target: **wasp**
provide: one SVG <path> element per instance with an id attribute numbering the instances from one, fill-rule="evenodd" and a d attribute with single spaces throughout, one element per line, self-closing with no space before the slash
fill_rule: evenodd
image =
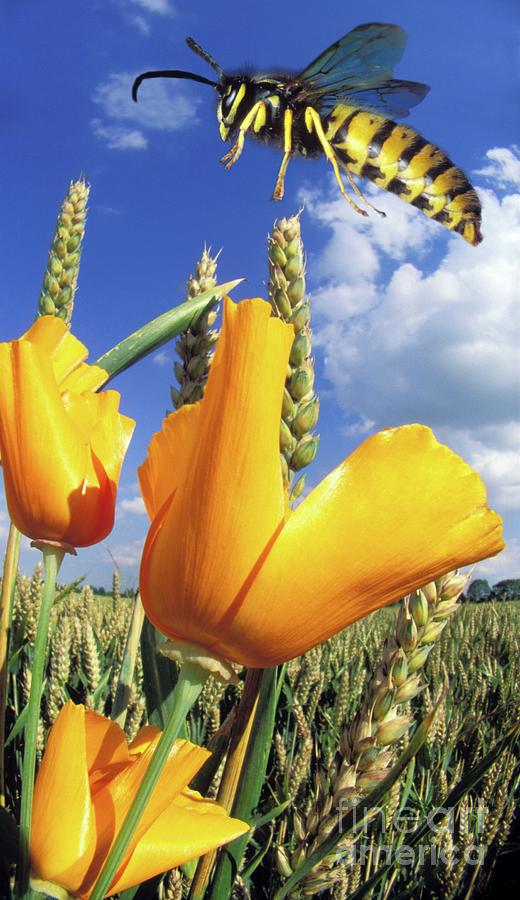
<path id="1" fill-rule="evenodd" d="M 369 23 L 357 27 L 333 44 L 298 74 L 226 74 L 213 57 L 191 38 L 187 38 L 187 45 L 216 71 L 218 82 L 187 71 L 169 70 L 145 72 L 137 77 L 131 90 L 135 101 L 141 81 L 151 78 L 184 78 L 212 86 L 218 94 L 217 116 L 222 141 L 232 141 L 232 148 L 221 160 L 228 170 L 240 158 L 247 134 L 284 150 L 273 195 L 274 201 L 283 199 L 285 174 L 291 157 L 296 155 L 311 158 L 324 154 L 331 165 L 341 193 L 358 214 L 368 215 L 347 191 L 342 176 L 344 172 L 353 193 L 375 211 L 352 176 L 368 179 L 379 187 L 396 195 L 475 246 L 481 242 L 481 206 L 477 194 L 465 175 L 440 148 L 406 125 L 398 124 L 393 120 L 407 116 L 411 108 L 423 100 L 430 89 L 426 84 L 393 78 L 393 67 L 401 59 L 407 40 L 406 32 L 396 24 Z"/>

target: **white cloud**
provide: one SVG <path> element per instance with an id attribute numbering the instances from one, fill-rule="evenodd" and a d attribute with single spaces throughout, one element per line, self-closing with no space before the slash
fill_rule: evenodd
<path id="1" fill-rule="evenodd" d="M 116 125 L 104 125 L 99 119 L 95 118 L 91 122 L 95 136 L 101 140 L 105 141 L 109 149 L 125 150 L 129 149 L 136 150 L 147 149 L 147 139 L 139 129 L 131 129 Z"/>
<path id="2" fill-rule="evenodd" d="M 319 275 L 313 297 L 315 345 L 323 351 L 325 374 L 333 386 L 337 402 L 349 418 L 348 436 L 406 422 L 423 421 L 484 476 L 492 502 L 500 511 L 520 507 L 518 418 L 520 390 L 518 288 L 520 281 L 520 192 L 500 197 L 492 190 L 482 190 L 484 242 L 477 249 L 469 246 L 458 236 L 452 235 L 394 196 L 378 195 L 375 204 L 389 210 L 387 219 L 360 219 L 334 190 L 334 194 L 307 193 L 305 206 L 313 221 L 330 232 L 319 258 L 311 260 L 310 271 Z M 497 167 L 497 180 L 520 180 L 520 159 L 508 148 L 498 148 L 487 154 Z"/>
<path id="3" fill-rule="evenodd" d="M 129 0 L 127 1 L 146 10 L 147 12 L 162 15 L 171 15 L 175 12 L 173 7 L 169 0 Z"/>
<path id="4" fill-rule="evenodd" d="M 512 538 L 507 541 L 505 549 L 498 555 L 492 558 L 479 563 L 472 574 L 472 578 L 486 578 L 492 584 L 498 580 L 509 578 L 518 578 L 520 570 L 520 540 L 516 538 Z"/>
<path id="5" fill-rule="evenodd" d="M 110 548 L 111 555 L 115 562 L 120 566 L 137 566 L 140 562 L 144 542 L 144 538 L 131 541 L 127 543 L 118 545 L 115 547 Z"/>
<path id="6" fill-rule="evenodd" d="M 148 36 L 150 33 L 150 25 L 144 17 L 140 15 L 133 15 L 129 17 L 128 21 L 138 29 L 144 36 Z"/>
<path id="7" fill-rule="evenodd" d="M 141 496 L 136 496 L 130 499 L 123 499 L 119 504 L 119 511 L 122 513 L 127 513 L 141 515 L 146 515 L 146 510 Z"/>
<path id="8" fill-rule="evenodd" d="M 171 357 L 166 351 L 162 350 L 155 354 L 152 358 L 153 363 L 161 367 L 167 366 L 167 365 L 171 364 Z"/>
<path id="9" fill-rule="evenodd" d="M 139 102 L 135 104 L 131 97 L 131 89 L 135 75 L 128 72 L 111 73 L 106 81 L 96 87 L 93 98 L 94 103 L 100 107 L 104 118 L 96 118 L 92 120 L 92 126 L 97 137 L 105 140 L 110 149 L 145 149 L 148 141 L 143 133 L 146 129 L 169 131 L 181 129 L 197 122 L 196 109 L 200 101 L 197 97 L 188 99 L 185 88 L 174 82 L 158 80 L 147 82 L 143 87 Z"/>
<path id="10" fill-rule="evenodd" d="M 8 537 L 7 536 L 9 529 L 9 516 L 4 512 L 0 510 L 0 538 Z"/>
<path id="11" fill-rule="evenodd" d="M 520 166 L 519 149 L 516 145 L 511 148 L 494 148 L 489 150 L 485 155 L 490 161 L 487 165 L 480 169 L 475 171 L 475 175 L 480 175 L 488 178 L 496 182 L 499 186 L 504 187 L 512 185 L 520 188 Z"/>

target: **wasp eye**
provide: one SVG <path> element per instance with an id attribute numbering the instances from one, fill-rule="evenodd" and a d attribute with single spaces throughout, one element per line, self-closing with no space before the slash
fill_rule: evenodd
<path id="1" fill-rule="evenodd" d="M 226 93 L 221 102 L 221 108 L 224 119 L 229 115 L 237 94 L 238 86 L 236 85 L 229 85 L 226 91 Z"/>

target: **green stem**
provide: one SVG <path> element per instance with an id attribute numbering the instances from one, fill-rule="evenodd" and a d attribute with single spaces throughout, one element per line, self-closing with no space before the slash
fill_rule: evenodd
<path id="1" fill-rule="evenodd" d="M 174 706 L 172 714 L 165 729 L 162 734 L 136 795 L 95 885 L 90 900 L 102 900 L 108 892 L 118 869 L 169 755 L 175 741 L 181 730 L 188 712 L 196 701 L 209 674 L 210 673 L 194 663 L 185 663 L 180 670 L 174 693 Z"/>
<path id="2" fill-rule="evenodd" d="M 22 788 L 20 822 L 20 862 L 18 876 L 18 897 L 27 899 L 30 895 L 29 887 L 30 841 L 38 730 L 41 695 L 48 645 L 48 627 L 54 596 L 56 579 L 65 551 L 57 547 L 48 545 L 42 548 L 44 564 L 44 582 L 32 664 L 31 686 L 28 704 L 27 720 L 24 732 L 24 751 L 22 773 Z"/>
<path id="3" fill-rule="evenodd" d="M 7 543 L 4 564 L 0 601 L 0 806 L 5 806 L 5 767 L 4 755 L 5 745 L 5 717 L 7 701 L 9 646 L 14 588 L 19 556 L 21 534 L 11 522 Z"/>

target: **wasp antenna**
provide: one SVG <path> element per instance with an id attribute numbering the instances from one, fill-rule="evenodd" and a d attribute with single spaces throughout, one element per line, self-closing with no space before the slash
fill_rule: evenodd
<path id="1" fill-rule="evenodd" d="M 208 63 L 217 73 L 221 81 L 224 76 L 224 73 L 222 69 L 210 54 L 206 51 L 192 38 L 188 37 L 186 40 L 187 45 L 198 55 Z"/>
<path id="2" fill-rule="evenodd" d="M 132 98 L 136 103 L 138 90 L 142 82 L 147 79 L 158 78 L 175 78 L 192 80 L 201 83 L 207 84 L 217 89 L 220 87 L 219 83 L 208 79 L 203 76 L 188 72 L 177 70 L 160 70 L 141 73 L 135 80 L 132 87 Z"/>

